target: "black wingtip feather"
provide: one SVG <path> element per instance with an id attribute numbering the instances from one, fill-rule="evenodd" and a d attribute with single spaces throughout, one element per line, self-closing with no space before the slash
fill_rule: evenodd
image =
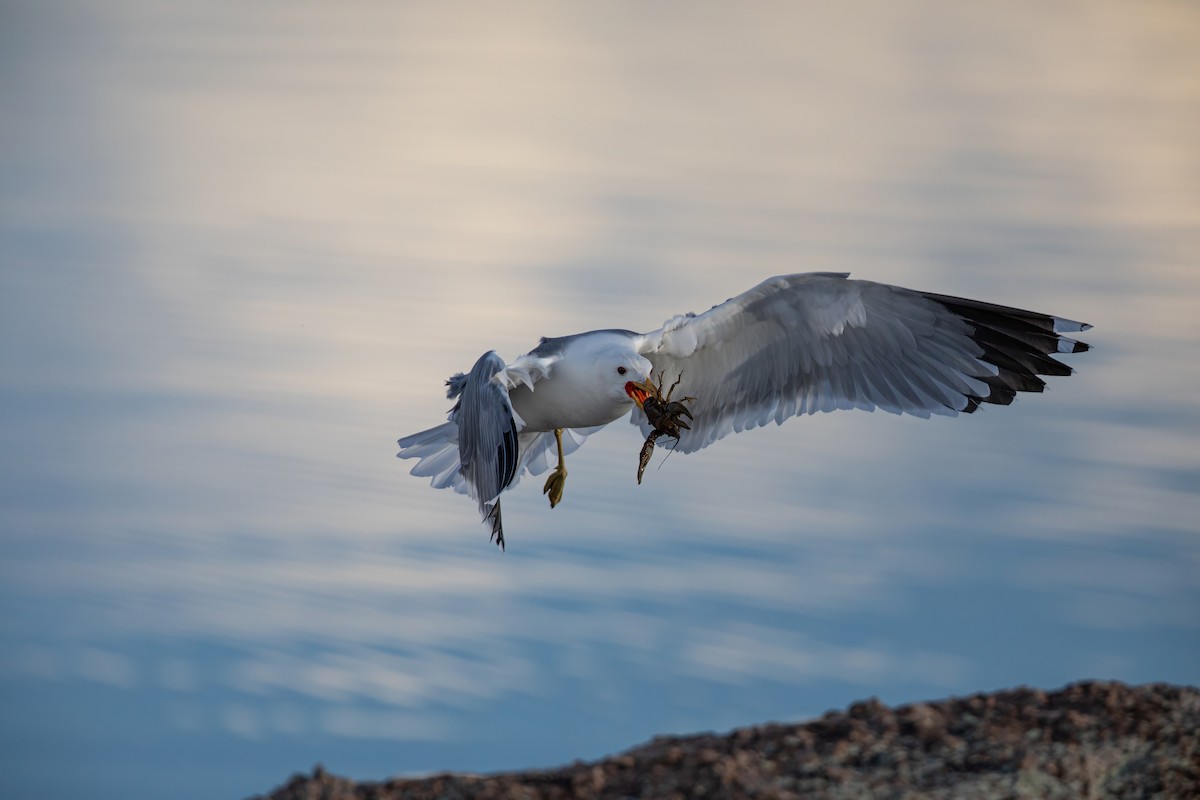
<path id="1" fill-rule="evenodd" d="M 1061 336 L 1055 328 L 1063 321 L 1050 315 L 960 298 L 923 292 L 925 297 L 940 304 L 971 326 L 971 338 L 982 348 L 980 359 L 998 368 L 997 375 L 980 376 L 990 389 L 988 396 L 969 396 L 962 413 L 972 413 L 983 403 L 1007 405 L 1013 402 L 1017 392 L 1042 392 L 1047 384 L 1038 375 L 1069 376 L 1074 370 L 1052 357 L 1063 352 L 1076 353 L 1089 351 L 1089 344 Z M 1079 330 L 1091 329 L 1091 325 L 1077 322 Z"/>
<path id="2" fill-rule="evenodd" d="M 490 508 L 485 521 L 491 521 L 491 532 L 490 541 L 494 541 L 501 550 L 505 552 L 505 541 L 503 533 L 501 514 L 501 506 L 498 498 Z"/>
<path id="3" fill-rule="evenodd" d="M 508 429 L 502 434 L 502 441 L 497 450 L 497 472 L 498 484 L 502 489 L 509 486 L 516 475 L 518 466 L 520 449 L 517 429 L 514 421 L 510 419 Z"/>

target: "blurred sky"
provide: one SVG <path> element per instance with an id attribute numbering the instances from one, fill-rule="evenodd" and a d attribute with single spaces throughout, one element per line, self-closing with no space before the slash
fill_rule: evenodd
<path id="1" fill-rule="evenodd" d="M 238 797 L 266 790 L 317 762 L 362 779 L 438 770 L 544 767 L 618 751 L 654 735 L 803 718 L 874 694 L 891 703 L 1028 684 L 1049 688 L 1086 677 L 1197 683 L 1200 658 L 1200 10 L 1192 3 L 685 3 L 49 2 L 0 4 L 0 795 L 53 798 Z M 445 418 L 444 379 L 492 347 L 512 359 L 546 336 L 611 326 L 650 331 L 674 313 L 704 310 L 773 274 L 821 269 L 1091 321 L 1077 375 L 1008 407 L 931 421 L 843 411 L 734 436 L 694 456 L 657 457 L 637 487 L 638 431 L 619 420 L 571 457 L 565 501 L 551 513 L 532 478 L 504 500 L 509 552 L 492 548 L 471 502 L 408 475 L 393 440 Z"/>

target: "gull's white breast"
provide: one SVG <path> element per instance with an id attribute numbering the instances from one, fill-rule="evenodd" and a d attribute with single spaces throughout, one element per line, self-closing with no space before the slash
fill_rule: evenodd
<path id="1" fill-rule="evenodd" d="M 637 358 L 629 336 L 609 331 L 601 331 L 570 338 L 563 342 L 563 347 L 548 376 L 536 382 L 532 390 L 526 385 L 517 386 L 509 393 L 513 409 L 523 423 L 525 431 L 548 431 L 557 428 L 585 428 L 608 423 L 629 412 L 633 404 L 622 390 L 623 380 L 615 371 L 622 356 Z M 639 377 L 630 373 L 631 380 Z"/>

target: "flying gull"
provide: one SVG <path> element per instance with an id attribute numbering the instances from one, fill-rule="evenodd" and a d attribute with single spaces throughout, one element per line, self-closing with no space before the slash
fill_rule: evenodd
<path id="1" fill-rule="evenodd" d="M 972 413 L 983 403 L 1009 405 L 1017 392 L 1041 392 L 1046 384 L 1038 375 L 1069 375 L 1073 371 L 1052 355 L 1087 351 L 1088 345 L 1060 335 L 1089 329 L 1090 325 L 1040 313 L 854 279 L 843 273 L 809 273 L 774 277 L 704 313 L 678 315 L 650 333 L 611 329 L 543 339 L 535 349 L 507 364 L 493 350 L 481 356 L 470 371 L 449 377 L 447 397 L 456 400 L 446 423 L 400 439 L 398 457 L 419 459 L 411 474 L 430 478 L 434 488 L 452 488 L 475 499 L 493 540 L 504 549 L 500 494 L 516 485 L 524 471 L 537 475 L 549 469 L 552 449 L 558 460 L 543 488 L 553 508 L 561 499 L 567 473 L 563 458 L 599 429 L 627 413 L 648 437 L 654 433 L 645 402 L 658 383 L 678 383 L 678 396 L 687 398 L 690 427 L 674 429 L 675 451 L 693 453 L 730 434 L 803 414 L 853 408 L 922 416 Z"/>

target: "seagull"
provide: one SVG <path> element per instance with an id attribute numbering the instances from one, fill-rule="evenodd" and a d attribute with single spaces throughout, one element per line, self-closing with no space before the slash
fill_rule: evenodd
<path id="1" fill-rule="evenodd" d="M 1091 325 L 1041 313 L 852 278 L 846 272 L 775 276 L 703 313 L 677 315 L 647 334 L 613 328 L 539 340 L 537 347 L 508 364 L 493 350 L 481 355 L 469 372 L 455 374 L 446 381 L 448 398 L 456 401 L 446 423 L 399 439 L 399 458 L 418 459 L 410 474 L 430 478 L 434 488 L 451 488 L 474 499 L 493 542 L 505 549 L 499 495 L 515 486 L 526 471 L 536 476 L 548 470 L 551 450 L 558 459 L 543 488 L 553 509 L 561 500 L 566 478 L 565 458 L 598 430 L 626 414 L 649 437 L 655 432 L 643 403 L 655 391 L 654 376 L 677 385 L 692 419 L 674 430 L 674 450 L 692 454 L 728 435 L 801 415 L 845 409 L 881 410 L 924 417 L 973 413 L 984 403 L 1010 405 L 1017 392 L 1041 392 L 1047 384 L 1038 376 L 1066 376 L 1073 370 L 1052 356 L 1087 351 L 1088 345 L 1060 334 L 1088 330 Z"/>

